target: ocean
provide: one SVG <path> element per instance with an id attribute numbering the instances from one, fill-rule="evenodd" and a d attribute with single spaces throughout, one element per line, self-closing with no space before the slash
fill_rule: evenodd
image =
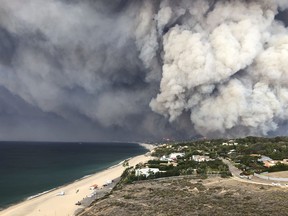
<path id="1" fill-rule="evenodd" d="M 129 143 L 83 143 L 43 142 L 0 142 L 0 209 L 21 201 L 35 195 L 74 181 L 83 177 L 105 169 L 126 159 L 147 152 L 145 148 L 137 144 Z"/>

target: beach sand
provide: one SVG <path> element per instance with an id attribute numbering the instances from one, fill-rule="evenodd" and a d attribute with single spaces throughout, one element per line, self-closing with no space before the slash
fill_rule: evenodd
<path id="1" fill-rule="evenodd" d="M 79 201 L 80 201 L 87 196 L 93 192 L 89 188 L 90 186 L 96 184 L 101 187 L 108 180 L 112 180 L 116 178 L 121 176 L 125 168 L 120 164 L 103 171 L 92 175 L 88 177 L 59 188 L 50 192 L 30 200 L 27 200 L 16 205 L 10 207 L 0 212 L 0 216 L 68 216 L 68 215 L 72 216 L 78 208 L 80 207 L 74 204 Z M 145 162 L 151 159 L 148 153 L 144 155 L 140 155 L 129 159 L 129 166 L 134 166 L 141 162 Z M 61 193 L 62 191 L 66 192 L 64 196 L 56 196 L 57 193 Z M 141 144 L 143 146 L 150 150 L 152 145 L 148 146 Z"/>

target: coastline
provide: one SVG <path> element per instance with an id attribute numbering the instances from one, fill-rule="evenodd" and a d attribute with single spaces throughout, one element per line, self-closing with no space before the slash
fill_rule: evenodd
<path id="1" fill-rule="evenodd" d="M 76 201 L 77 202 L 88 196 L 92 191 L 88 189 L 92 185 L 97 184 L 100 188 L 108 180 L 112 180 L 120 177 L 125 169 L 122 165 L 125 160 L 101 171 L 78 179 L 73 182 L 67 184 L 35 195 L 28 198 L 22 202 L 0 210 L 0 216 L 17 216 L 56 215 L 72 215 L 82 207 L 75 205 Z M 144 154 L 128 158 L 130 166 L 134 166 L 141 162 L 145 162 L 149 160 L 151 156 L 147 153 L 153 149 L 151 144 L 137 143 L 145 148 L 149 151 Z M 62 192 L 62 191 L 66 192 L 64 196 L 55 196 L 58 194 Z"/>
<path id="2" fill-rule="evenodd" d="M 156 146 L 153 144 L 142 143 L 138 143 L 139 145 L 147 149 L 148 151 L 148 153 L 152 151 L 153 151 L 153 150 Z"/>

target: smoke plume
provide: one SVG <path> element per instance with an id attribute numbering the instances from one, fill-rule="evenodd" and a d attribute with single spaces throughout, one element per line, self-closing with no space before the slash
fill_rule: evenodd
<path id="1" fill-rule="evenodd" d="M 265 135 L 269 132 L 277 129 L 278 125 L 287 119 L 287 108 L 288 102 L 287 98 L 288 52 L 288 39 L 287 30 L 282 22 L 276 21 L 275 17 L 279 9 L 283 10 L 287 5 L 287 1 L 273 1 L 188 1 L 183 1 L 177 6 L 171 7 L 171 2 L 164 5 L 159 12 L 164 11 L 169 12 L 171 18 L 177 16 L 177 11 L 186 8 L 185 13 L 181 19 L 181 23 L 174 26 L 163 36 L 163 75 L 161 80 L 160 91 L 156 98 L 152 100 L 151 105 L 153 110 L 168 117 L 171 122 L 178 118 L 184 112 L 189 112 L 191 121 L 198 133 L 205 135 L 215 134 L 228 135 Z"/>
<path id="2" fill-rule="evenodd" d="M 274 131 L 283 131 L 288 117 L 288 57 L 287 10 L 288 4 L 286 0 L 181 0 L 177 1 L 169 0 L 117 0 L 113 1 L 71 0 L 28 0 L 24 2 L 20 0 L 1 0 L 0 10 L 0 139 L 101 140 L 159 138 L 169 136 L 180 138 L 199 134 L 207 136 L 227 136 L 266 135 Z"/>

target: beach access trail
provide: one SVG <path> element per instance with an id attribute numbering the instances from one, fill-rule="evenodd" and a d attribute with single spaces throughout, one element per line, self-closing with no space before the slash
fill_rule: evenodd
<path id="1" fill-rule="evenodd" d="M 65 186 L 64 186 L 45 194 L 30 200 L 25 201 L 10 207 L 0 212 L 0 216 L 68 216 L 68 215 L 72 216 L 80 207 L 74 204 L 90 195 L 93 191 L 89 190 L 89 186 L 96 184 L 100 187 L 105 184 L 107 180 L 112 180 L 120 177 L 125 169 L 122 164 L 118 164 L 103 171 L 93 174 L 87 178 L 81 179 Z M 143 154 L 129 159 L 129 166 L 135 166 L 136 164 L 146 162 L 152 158 L 147 154 Z M 151 145 L 140 144 L 148 149 L 151 150 Z M 61 196 L 55 196 L 61 192 L 65 192 L 65 195 Z"/>

